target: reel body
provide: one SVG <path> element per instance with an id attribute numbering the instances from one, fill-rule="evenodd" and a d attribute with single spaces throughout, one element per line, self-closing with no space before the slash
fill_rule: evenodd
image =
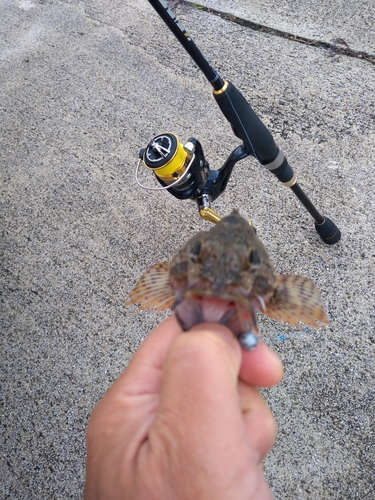
<path id="1" fill-rule="evenodd" d="M 234 166 L 238 161 L 250 155 L 243 145 L 239 146 L 231 153 L 222 167 L 215 170 L 210 170 L 209 165 L 205 158 L 201 144 L 196 138 L 190 138 L 186 144 L 182 145 L 174 133 L 163 133 L 153 138 L 146 148 L 141 149 L 135 175 L 136 181 L 141 187 L 151 190 L 166 190 L 179 199 L 192 199 L 197 201 L 201 217 L 216 223 L 220 218 L 211 208 L 211 203 L 225 190 Z M 151 171 L 162 187 L 158 188 L 142 185 L 138 175 L 141 162 Z"/>
<path id="2" fill-rule="evenodd" d="M 165 133 L 154 137 L 147 147 L 141 150 L 139 156 L 143 163 L 148 169 L 152 170 L 156 178 L 162 187 L 179 199 L 188 199 L 195 198 L 199 195 L 203 188 L 209 175 L 209 166 L 204 157 L 203 150 L 201 145 L 197 139 L 190 138 L 186 144 L 182 145 L 175 134 L 171 133 Z M 139 185 L 138 172 L 137 170 L 136 179 Z M 141 186 L 150 189 L 146 186 Z"/>

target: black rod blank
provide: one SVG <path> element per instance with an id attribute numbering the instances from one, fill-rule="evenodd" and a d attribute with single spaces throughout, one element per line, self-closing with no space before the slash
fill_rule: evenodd
<path id="1" fill-rule="evenodd" d="M 148 0 L 149 2 L 185 49 L 211 84 L 215 90 L 219 90 L 223 87 L 224 82 L 216 72 L 210 65 L 207 60 L 203 55 L 185 29 L 177 19 L 164 0 Z"/>
<path id="2" fill-rule="evenodd" d="M 322 224 L 324 221 L 324 217 L 320 214 L 316 208 L 307 196 L 303 191 L 301 187 L 296 183 L 295 184 L 291 186 L 291 189 L 306 209 L 314 219 L 314 221 L 318 224 Z"/>

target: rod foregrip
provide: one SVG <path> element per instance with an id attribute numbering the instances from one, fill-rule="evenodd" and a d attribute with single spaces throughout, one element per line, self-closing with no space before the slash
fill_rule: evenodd
<path id="1" fill-rule="evenodd" d="M 242 140 L 248 152 L 256 157 L 262 164 L 266 164 L 274 160 L 278 153 L 278 149 L 274 141 L 272 136 L 240 91 L 230 82 L 226 81 L 222 89 L 213 91 L 215 99 L 222 112 L 231 125 L 233 131 L 236 136 Z"/>

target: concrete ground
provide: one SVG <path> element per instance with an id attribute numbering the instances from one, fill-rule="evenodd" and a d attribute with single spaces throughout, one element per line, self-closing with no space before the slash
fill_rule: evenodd
<path id="1" fill-rule="evenodd" d="M 331 43 L 369 54 L 375 55 L 375 9 L 372 0 L 358 0 L 351 2 L 344 0 L 335 0 L 327 3 L 321 0 L 289 0 L 282 2 L 278 2 L 266 0 L 203 0 L 199 2 L 204 6 L 220 12 L 224 12 L 260 25 L 290 34 L 299 37 L 307 38 L 310 42 L 317 41 Z"/>
<path id="2" fill-rule="evenodd" d="M 161 131 L 175 131 L 183 142 L 193 135 L 201 141 L 212 169 L 219 167 L 238 142 L 213 100 L 210 86 L 145 0 L 110 1 L 0 0 L 2 230 L 1 403 L 2 445 L 0 469 L 2 499 L 80 499 L 84 482 L 85 428 L 91 409 L 124 368 L 146 335 L 167 315 L 123 306 L 129 292 L 143 271 L 158 261 L 168 259 L 189 236 L 210 225 L 200 220 L 194 203 L 177 200 L 167 193 L 143 191 L 134 184 L 134 170 L 139 149 Z M 352 2 L 330 1 L 240 2 L 204 2 L 204 5 L 270 28 L 311 40 L 310 44 L 283 37 L 282 33 L 246 27 L 184 2 L 173 2 L 179 17 L 213 66 L 243 92 L 283 149 L 301 184 L 322 212 L 334 220 L 342 232 L 342 241 L 331 248 L 320 241 L 312 221 L 293 194 L 252 159 L 243 160 L 236 167 L 226 192 L 212 206 L 223 216 L 235 208 L 254 222 L 279 272 L 300 274 L 312 278 L 320 289 L 331 325 L 321 330 L 300 329 L 260 317 L 262 339 L 278 353 L 285 366 L 285 379 L 276 387 L 263 392 L 278 424 L 277 442 L 265 463 L 266 476 L 276 499 L 375 499 L 375 427 L 374 194 L 375 141 L 374 2 Z M 355 53 L 344 53 L 314 42 L 318 40 L 343 47 L 342 38 Z"/>

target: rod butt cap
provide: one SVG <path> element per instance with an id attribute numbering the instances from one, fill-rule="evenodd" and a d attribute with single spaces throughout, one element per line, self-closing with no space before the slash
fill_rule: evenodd
<path id="1" fill-rule="evenodd" d="M 338 242 L 341 238 L 341 232 L 333 222 L 330 218 L 324 217 L 323 223 L 315 223 L 315 227 L 317 232 L 323 241 L 328 245 L 332 245 Z"/>

